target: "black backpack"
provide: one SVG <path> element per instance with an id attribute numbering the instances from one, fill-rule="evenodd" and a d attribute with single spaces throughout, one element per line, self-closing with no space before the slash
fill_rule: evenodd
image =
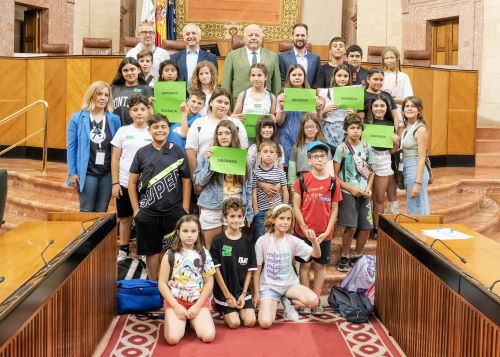
<path id="1" fill-rule="evenodd" d="M 305 186 L 304 177 L 300 175 L 299 180 L 300 192 L 301 198 L 301 202 L 303 202 L 302 197 L 304 192 L 307 192 L 307 187 Z M 331 175 L 331 180 L 329 190 L 331 194 L 331 200 L 333 200 L 333 197 L 335 193 L 336 185 L 336 178 L 332 176 Z"/>
<path id="2" fill-rule="evenodd" d="M 328 302 L 334 311 L 338 313 L 345 319 L 350 322 L 357 323 L 366 323 L 373 312 L 374 308 L 369 299 L 363 294 L 352 292 L 340 287 L 333 287 L 328 298 Z"/>

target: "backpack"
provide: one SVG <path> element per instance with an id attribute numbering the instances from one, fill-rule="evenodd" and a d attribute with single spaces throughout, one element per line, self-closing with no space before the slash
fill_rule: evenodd
<path id="1" fill-rule="evenodd" d="M 343 318 L 350 322 L 357 323 L 366 323 L 373 312 L 374 308 L 368 297 L 363 294 L 349 291 L 341 287 L 333 287 L 328 298 L 328 303 L 336 313 L 340 313 Z"/>
<path id="2" fill-rule="evenodd" d="M 346 290 L 364 294 L 375 284 L 375 279 L 376 275 L 375 271 L 376 261 L 376 257 L 371 255 L 362 255 L 358 260 L 351 270 L 341 283 L 341 287 L 346 289 Z"/>
<path id="3" fill-rule="evenodd" d="M 168 249 L 166 254 L 168 254 L 168 261 L 170 268 L 168 280 L 170 280 L 172 276 L 174 264 L 175 262 L 175 253 L 172 249 Z M 201 253 L 199 253 L 201 257 L 202 267 L 203 267 L 206 260 L 206 253 L 204 248 Z"/>
<path id="4" fill-rule="evenodd" d="M 304 192 L 307 192 L 307 187 L 305 186 L 304 177 L 301 175 L 299 178 L 299 183 L 301 199 L 301 203 L 303 202 L 302 197 Z M 333 199 L 333 197 L 335 193 L 336 187 L 336 178 L 332 176 L 331 175 L 331 180 L 329 190 L 331 194 L 331 202 Z"/>

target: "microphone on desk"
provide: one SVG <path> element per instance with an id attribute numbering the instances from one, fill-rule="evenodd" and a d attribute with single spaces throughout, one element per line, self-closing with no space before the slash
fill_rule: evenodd
<path id="1" fill-rule="evenodd" d="M 453 249 L 441 240 L 440 239 L 436 239 L 431 243 L 430 248 L 433 248 L 433 245 L 438 241 L 441 243 L 457 257 L 458 257 L 461 262 L 465 264 L 466 262 L 467 264 L 467 260 L 461 256 L 456 253 Z"/>
<path id="2" fill-rule="evenodd" d="M 41 257 L 44 263 L 46 268 L 49 268 L 50 266 L 50 264 L 48 264 L 43 255 L 45 252 L 49 247 L 51 245 L 54 243 L 54 240 L 50 240 L 47 244 L 46 246 L 40 254 Z"/>
<path id="3" fill-rule="evenodd" d="M 399 214 L 398 213 L 394 219 L 394 223 L 395 221 L 397 224 L 397 220 L 399 216 L 402 216 L 410 219 L 418 223 L 419 221 L 419 219 L 413 217 L 400 213 Z"/>
<path id="4" fill-rule="evenodd" d="M 494 282 L 493 283 L 489 288 L 489 292 L 490 291 L 492 292 L 494 287 L 496 284 L 496 283 L 500 282 L 500 280 L 497 280 Z M 0 281 L 1 283 L 1 279 Z"/>
<path id="5" fill-rule="evenodd" d="M 4 276 L 0 276 L 0 283 L 3 283 L 5 279 Z"/>
<path id="6" fill-rule="evenodd" d="M 101 217 L 97 216 L 92 218 L 91 218 L 87 220 L 83 221 L 80 222 L 82 227 L 85 233 L 87 230 L 87 228 L 85 228 L 84 223 L 86 223 L 97 220 Z"/>

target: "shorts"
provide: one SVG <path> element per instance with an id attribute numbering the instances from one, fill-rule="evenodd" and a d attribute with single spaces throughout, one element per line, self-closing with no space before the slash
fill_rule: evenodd
<path id="1" fill-rule="evenodd" d="M 226 302 L 222 302 L 214 298 L 215 304 L 215 306 L 217 310 L 218 311 L 224 315 L 239 311 L 239 309 L 235 308 L 229 307 Z M 254 309 L 254 308 L 252 300 L 251 295 L 247 295 L 245 302 L 245 303 L 242 309 Z"/>
<path id="2" fill-rule="evenodd" d="M 117 214 L 118 218 L 120 218 L 129 217 L 133 215 L 133 209 L 130 200 L 128 192 L 128 189 L 122 186 L 121 185 L 122 194 L 123 195 L 118 198 L 116 198 L 116 202 Z"/>
<path id="3" fill-rule="evenodd" d="M 394 173 L 391 166 L 391 155 L 389 150 L 383 150 L 379 151 L 377 150 L 373 150 L 374 160 L 373 164 L 371 166 L 376 176 L 383 177 L 387 177 L 393 175 Z"/>
<path id="4" fill-rule="evenodd" d="M 175 236 L 175 229 L 177 222 L 182 216 L 186 214 L 180 206 L 179 209 L 172 210 L 171 213 L 161 216 L 150 216 L 141 209 L 134 219 L 136 225 L 137 245 L 137 255 L 152 255 L 161 253 L 162 249 L 166 250 L 170 247 Z"/>
<path id="5" fill-rule="evenodd" d="M 179 298 L 175 298 L 178 303 L 185 308 L 188 309 L 192 306 L 197 302 L 197 300 L 192 302 L 187 301 Z M 203 307 L 205 307 L 209 309 L 211 308 L 211 303 L 210 299 L 206 299 L 203 305 Z M 169 308 L 173 308 L 168 304 L 167 300 L 164 300 L 164 309 L 166 310 Z"/>
<path id="6" fill-rule="evenodd" d="M 200 206 L 200 213 L 199 218 L 202 230 L 208 230 L 218 228 L 223 226 L 224 222 L 222 212 L 222 210 L 212 209 L 207 209 Z"/>
<path id="7" fill-rule="evenodd" d="M 261 290 L 260 291 L 260 298 L 261 300 L 266 299 L 271 299 L 280 302 L 282 299 L 286 294 L 286 291 L 290 288 L 284 289 L 286 290 L 282 293 L 274 289 L 270 288 L 265 288 Z"/>
<path id="8" fill-rule="evenodd" d="M 302 258 L 295 256 L 295 260 L 299 262 L 306 263 L 313 261 L 318 264 L 325 265 L 329 264 L 331 261 L 331 239 L 329 240 L 323 240 L 320 244 L 321 254 L 319 258 L 310 257 L 308 260 L 303 260 Z M 304 242 L 310 246 L 312 246 L 312 243 L 306 238 L 300 236 L 296 236 L 299 238 L 304 241 Z"/>
<path id="9" fill-rule="evenodd" d="M 372 214 L 371 199 L 363 196 L 361 197 L 354 197 L 353 195 L 343 192 L 343 200 L 339 202 L 338 224 L 345 227 L 356 228 L 360 230 L 369 230 L 373 228 L 373 221 Z"/>

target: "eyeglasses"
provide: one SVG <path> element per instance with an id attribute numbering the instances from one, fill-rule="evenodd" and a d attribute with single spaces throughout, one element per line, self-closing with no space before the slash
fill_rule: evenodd
<path id="1" fill-rule="evenodd" d="M 323 160 L 327 158 L 327 156 L 323 154 L 324 155 L 311 155 L 311 159 L 318 160 Z"/>
<path id="2" fill-rule="evenodd" d="M 155 35 L 155 31 L 141 31 L 140 34 L 143 35 L 149 35 L 153 36 Z"/>
<path id="3" fill-rule="evenodd" d="M 308 130 L 317 129 L 317 126 L 315 125 L 307 125 L 303 127 L 305 128 L 303 129 Z"/>

